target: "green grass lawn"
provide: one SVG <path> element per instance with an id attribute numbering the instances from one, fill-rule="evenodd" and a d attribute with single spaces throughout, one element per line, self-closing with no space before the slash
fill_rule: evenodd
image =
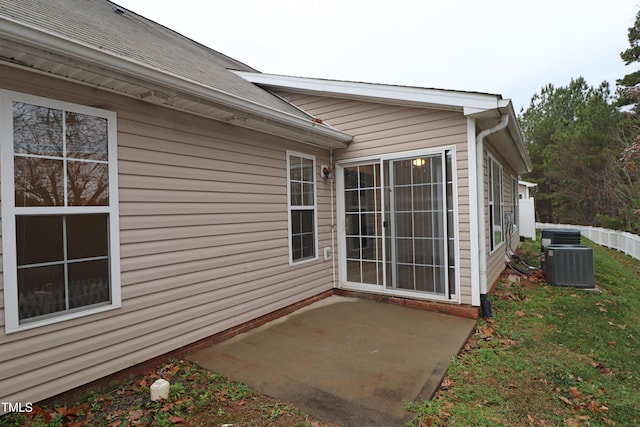
<path id="1" fill-rule="evenodd" d="M 492 296 L 493 318 L 479 322 L 475 332 L 460 355 L 453 361 L 437 394 L 432 400 L 408 404 L 408 408 L 418 414 L 410 426 L 496 426 L 558 425 L 577 426 L 640 426 L 640 262 L 618 252 L 587 242 L 593 248 L 596 285 L 602 292 L 598 294 L 571 288 L 550 286 L 546 284 L 532 285 L 524 281 L 513 283 L 503 279 Z M 538 259 L 541 243 L 529 240 L 522 245 L 523 252 L 534 261 Z"/>

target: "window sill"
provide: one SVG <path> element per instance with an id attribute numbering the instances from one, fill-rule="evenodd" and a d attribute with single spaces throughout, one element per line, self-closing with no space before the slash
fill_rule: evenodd
<path id="1" fill-rule="evenodd" d="M 490 249 L 489 255 L 492 255 L 501 249 L 506 243 L 503 241 L 496 246 L 496 247 L 491 250 Z"/>
<path id="2" fill-rule="evenodd" d="M 308 258 L 300 260 L 292 261 L 290 259 L 289 265 L 292 266 L 297 266 L 301 265 L 315 261 L 316 261 L 320 258 L 317 256 L 316 256 L 312 258 Z"/>
<path id="3" fill-rule="evenodd" d="M 66 321 L 89 316 L 121 308 L 121 304 L 113 304 L 111 305 L 98 307 L 91 309 L 66 314 L 23 324 L 13 328 L 9 324 L 5 325 L 5 333 L 8 334 L 16 333 L 55 324 Z"/>

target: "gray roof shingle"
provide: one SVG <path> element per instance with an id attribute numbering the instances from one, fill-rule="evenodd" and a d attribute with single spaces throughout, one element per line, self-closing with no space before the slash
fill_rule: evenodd
<path id="1" fill-rule="evenodd" d="M 269 92 L 246 81 L 228 70 L 257 71 L 238 61 L 194 41 L 170 29 L 119 6 L 124 13 L 116 13 L 115 4 L 106 0 L 0 0 L 0 14 L 17 21 L 105 51 L 134 61 L 248 100 L 252 102 L 304 118 L 310 117 L 295 107 Z"/>

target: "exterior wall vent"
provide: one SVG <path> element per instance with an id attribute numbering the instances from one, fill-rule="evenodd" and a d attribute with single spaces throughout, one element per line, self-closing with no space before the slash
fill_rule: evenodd
<path id="1" fill-rule="evenodd" d="M 544 248 L 546 263 L 545 273 L 548 281 L 553 285 L 568 286 L 579 288 L 594 288 L 595 286 L 592 248 L 582 245 L 549 245 Z"/>

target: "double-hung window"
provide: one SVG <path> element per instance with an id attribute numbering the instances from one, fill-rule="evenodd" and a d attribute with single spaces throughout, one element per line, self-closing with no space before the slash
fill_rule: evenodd
<path id="1" fill-rule="evenodd" d="M 116 116 L 113 112 L 7 91 L 0 91 L 0 130 L 2 181 L 2 242 L 5 321 L 7 333 L 120 307 L 119 244 L 116 145 Z"/>
<path id="2" fill-rule="evenodd" d="M 288 196 L 289 224 L 289 258 L 290 264 L 317 258 L 317 220 L 315 170 L 315 157 L 300 153 L 287 151 Z"/>
<path id="3" fill-rule="evenodd" d="M 489 156 L 489 192 L 489 214 L 490 236 L 490 248 L 493 250 L 504 241 L 503 228 L 503 213 L 504 209 L 502 168 L 498 162 Z"/>

